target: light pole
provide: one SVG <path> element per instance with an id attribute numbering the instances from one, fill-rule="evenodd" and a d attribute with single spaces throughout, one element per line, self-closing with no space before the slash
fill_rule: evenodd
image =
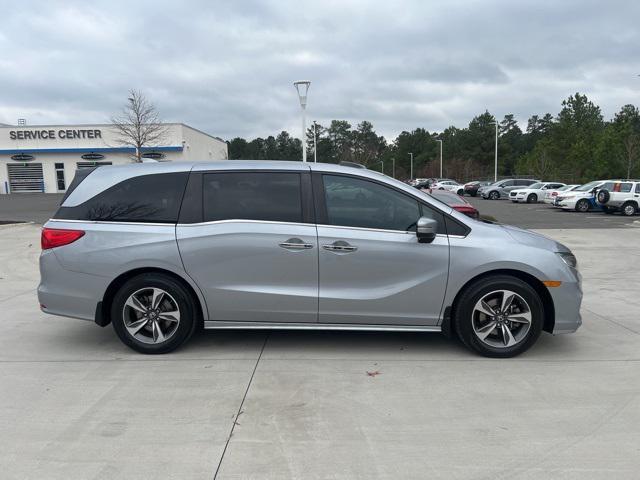
<path id="1" fill-rule="evenodd" d="M 293 83 L 297 91 L 302 111 L 302 140 L 303 162 L 306 162 L 306 154 L 307 156 L 306 147 L 306 115 L 307 95 L 309 87 L 311 82 L 307 80 L 302 81 L 297 81 Z"/>
<path id="2" fill-rule="evenodd" d="M 393 156 L 392 161 L 392 178 L 396 179 L 395 178 L 395 159 Z"/>
<path id="3" fill-rule="evenodd" d="M 443 175 L 443 140 L 437 139 L 436 141 L 440 143 L 440 176 L 442 179 Z"/>
<path id="4" fill-rule="evenodd" d="M 410 180 L 413 180 L 413 153 L 409 153 L 410 159 Z"/>
<path id="5" fill-rule="evenodd" d="M 384 160 L 382 160 L 377 163 L 381 163 L 381 173 L 385 174 L 384 173 Z"/>
<path id="6" fill-rule="evenodd" d="M 497 182 L 498 166 L 498 135 L 499 125 L 497 121 L 495 123 L 495 146 L 494 167 L 494 182 Z"/>
<path id="7" fill-rule="evenodd" d="M 316 122 L 314 119 L 313 123 L 313 127 L 314 149 L 314 163 L 317 163 L 317 146 L 316 127 Z"/>

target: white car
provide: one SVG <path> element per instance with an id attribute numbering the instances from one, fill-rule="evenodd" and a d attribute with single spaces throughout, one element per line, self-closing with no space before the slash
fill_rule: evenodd
<path id="1" fill-rule="evenodd" d="M 571 191 L 580 186 L 579 184 L 570 184 L 560 188 L 556 189 L 547 190 L 544 197 L 543 201 L 544 203 L 553 205 L 557 196 L 563 192 Z"/>
<path id="2" fill-rule="evenodd" d="M 512 202 L 524 203 L 522 202 L 531 203 L 536 203 L 542 201 L 545 195 L 548 190 L 554 190 L 564 186 L 564 183 L 552 182 L 537 182 L 523 189 L 518 189 L 512 190 L 509 194 L 509 198 Z"/>
<path id="3" fill-rule="evenodd" d="M 444 179 L 431 184 L 431 188 L 437 190 L 446 190 L 462 195 L 464 192 L 464 185 L 460 184 L 457 181 Z"/>
<path id="4" fill-rule="evenodd" d="M 600 188 L 611 189 L 615 183 L 615 180 L 596 180 L 580 186 L 569 192 L 559 194 L 555 199 L 554 206 L 560 207 L 564 210 L 573 210 L 584 213 L 595 209 L 599 210 L 603 207 L 596 203 L 595 195 Z"/>

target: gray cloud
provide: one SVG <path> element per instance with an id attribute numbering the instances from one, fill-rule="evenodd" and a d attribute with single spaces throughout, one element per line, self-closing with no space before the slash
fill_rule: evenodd
<path id="1" fill-rule="evenodd" d="M 337 117 L 356 123 L 366 118 L 388 138 L 418 126 L 439 131 L 452 124 L 461 126 L 486 109 L 499 116 L 512 112 L 523 124 L 531 114 L 558 113 L 561 100 L 578 90 L 589 95 L 609 117 L 625 103 L 640 103 L 640 31 L 637 27 L 640 5 L 636 2 L 547 1 L 511 2 L 437 1 L 372 2 L 368 1 L 241 1 L 141 2 L 68 0 L 13 3 L 4 9 L 0 30 L 0 122 L 11 123 L 24 116 L 30 123 L 103 122 L 120 109 L 129 88 L 144 90 L 167 120 L 184 122 L 224 138 L 275 134 L 283 129 L 299 131 L 299 110 L 292 81 L 306 77 L 313 81 L 309 96 L 308 116 L 323 123 Z"/>

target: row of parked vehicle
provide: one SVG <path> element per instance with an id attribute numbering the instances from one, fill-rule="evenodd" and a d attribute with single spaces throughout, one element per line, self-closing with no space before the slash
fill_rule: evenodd
<path id="1" fill-rule="evenodd" d="M 453 192 L 458 195 L 480 196 L 484 199 L 496 200 L 501 199 L 508 199 L 515 203 L 536 203 L 543 202 L 565 210 L 574 210 L 579 212 L 602 211 L 608 214 L 619 212 L 626 216 L 630 216 L 640 213 L 640 180 L 621 179 L 605 180 L 597 180 L 582 185 L 557 182 L 543 182 L 533 179 L 507 179 L 496 182 L 478 181 L 461 184 L 451 179 L 419 179 L 412 182 L 418 188 L 429 189 L 433 192 Z"/>

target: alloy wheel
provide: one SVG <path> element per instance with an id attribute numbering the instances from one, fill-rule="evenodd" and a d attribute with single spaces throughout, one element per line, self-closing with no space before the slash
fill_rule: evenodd
<path id="1" fill-rule="evenodd" d="M 498 290 L 485 294 L 476 304 L 472 313 L 472 324 L 474 332 L 478 339 L 487 345 L 496 348 L 505 348 L 512 347 L 525 339 L 531 327 L 532 317 L 531 308 L 521 295 L 509 290 Z"/>
<path id="2" fill-rule="evenodd" d="M 129 334 L 138 341 L 148 344 L 158 344 L 166 341 L 174 335 L 180 322 L 180 310 L 177 302 L 170 294 L 160 288 L 150 287 L 138 290 L 130 295 L 124 305 L 123 314 L 124 325 Z"/>
<path id="3" fill-rule="evenodd" d="M 624 206 L 623 211 L 624 215 L 629 216 L 630 216 L 634 215 L 636 211 L 635 207 L 631 204 L 628 204 Z"/>

